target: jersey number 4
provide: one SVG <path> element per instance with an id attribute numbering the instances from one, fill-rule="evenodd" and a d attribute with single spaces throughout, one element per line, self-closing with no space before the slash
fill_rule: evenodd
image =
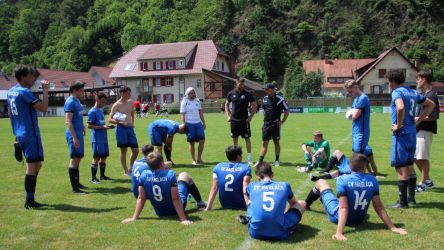
<path id="1" fill-rule="evenodd" d="M 357 210 L 359 206 L 361 206 L 361 210 L 364 210 L 368 204 L 367 199 L 364 199 L 364 198 L 366 191 L 367 190 L 362 191 L 362 192 L 360 195 L 359 192 L 355 190 L 354 192 L 355 196 L 354 210 Z"/>

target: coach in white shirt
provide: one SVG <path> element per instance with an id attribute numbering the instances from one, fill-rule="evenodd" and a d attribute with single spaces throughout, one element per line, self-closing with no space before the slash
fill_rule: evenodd
<path id="1" fill-rule="evenodd" d="M 200 100 L 196 98 L 196 94 L 194 88 L 190 87 L 185 91 L 184 97 L 181 103 L 180 110 L 181 115 L 182 123 L 186 125 L 188 129 L 187 136 L 187 140 L 190 144 L 189 148 L 192 159 L 192 164 L 195 165 L 199 164 L 203 164 L 202 158 L 202 154 L 204 147 L 205 139 L 205 135 L 204 131 L 206 127 Z M 198 149 L 197 162 L 195 156 L 195 148 L 194 146 L 195 142 L 199 142 Z"/>

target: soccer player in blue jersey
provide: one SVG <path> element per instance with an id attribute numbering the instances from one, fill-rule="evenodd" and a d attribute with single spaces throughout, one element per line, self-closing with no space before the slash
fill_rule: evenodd
<path id="1" fill-rule="evenodd" d="M 320 196 L 326 213 L 331 222 L 337 224 L 337 228 L 336 232 L 331 239 L 340 240 L 348 240 L 344 235 L 344 229 L 346 225 L 356 225 L 361 224 L 365 220 L 370 202 L 372 202 L 376 213 L 391 231 L 398 233 L 402 235 L 407 234 L 406 230 L 402 228 L 398 228 L 393 224 L 384 207 L 380 199 L 378 182 L 374 176 L 369 174 L 365 174 L 365 168 L 368 163 L 368 161 L 364 154 L 354 153 L 350 159 L 350 167 L 353 173 L 342 175 L 336 179 L 336 184 L 337 198 L 334 194 L 328 183 L 323 179 L 318 180 L 306 199 L 307 208 Z"/>
<path id="2" fill-rule="evenodd" d="M 84 84 L 80 82 L 75 82 L 70 85 L 70 91 L 71 95 L 66 100 L 64 105 L 66 129 L 65 135 L 68 146 L 70 158 L 69 167 L 69 176 L 73 193 L 86 194 L 82 189 L 85 188 L 80 182 L 79 168 L 80 162 L 84 155 L 84 142 L 85 128 L 83 122 L 83 107 L 80 101 L 84 94 Z"/>
<path id="3" fill-rule="evenodd" d="M 238 146 L 229 146 L 225 151 L 227 158 L 229 162 L 222 162 L 216 165 L 213 170 L 213 183 L 209 195 L 207 208 L 204 210 L 207 211 L 211 209 L 217 192 L 219 191 L 219 200 L 223 209 L 246 209 L 245 200 L 243 194 L 251 179 L 251 171 L 248 163 L 242 163 L 242 149 Z"/>
<path id="4" fill-rule="evenodd" d="M 205 202 L 201 200 L 199 191 L 191 178 L 187 173 L 183 172 L 176 178 L 176 175 L 174 171 L 166 168 L 161 154 L 157 152 L 153 152 L 148 155 L 147 162 L 151 170 L 145 170 L 141 175 L 139 181 L 139 195 L 136 204 L 135 213 L 134 211 L 133 217 L 123 220 L 122 223 L 126 223 L 134 221 L 138 219 L 142 211 L 147 199 L 149 199 L 156 213 L 159 217 L 166 216 L 178 216 L 182 224 L 187 225 L 193 223 L 187 217 L 184 210 L 187 204 L 187 200 L 188 194 L 194 195 L 193 196 L 197 202 L 198 209 L 206 206 Z"/>
<path id="5" fill-rule="evenodd" d="M 163 144 L 163 149 L 165 153 L 166 159 L 167 161 L 171 161 L 172 145 L 175 133 L 183 134 L 187 132 L 187 128 L 185 124 L 180 124 L 171 120 L 167 120 L 161 119 L 153 122 L 149 125 L 148 130 L 149 135 L 151 142 L 151 144 L 157 147 L 157 152 L 162 153 L 162 146 Z"/>
<path id="6" fill-rule="evenodd" d="M 389 70 L 385 77 L 389 83 L 392 93 L 391 109 L 392 113 L 391 119 L 392 123 L 392 143 L 391 164 L 396 170 L 398 177 L 398 186 L 400 199 L 391 208 L 408 208 L 408 203 L 415 204 L 416 175 L 413 166 L 415 150 L 416 150 L 416 137 L 415 112 L 418 104 L 423 106 L 422 112 L 416 119 L 417 124 L 423 121 L 432 111 L 435 105 L 433 101 L 421 95 L 416 91 L 405 85 L 405 77 L 403 72 L 399 70 Z"/>
<path id="7" fill-rule="evenodd" d="M 131 89 L 126 86 L 121 86 L 119 90 L 121 97 L 112 106 L 109 118 L 109 122 L 118 125 L 115 129 L 115 133 L 116 137 L 117 145 L 120 149 L 120 159 L 124 174 L 129 176 L 131 173 L 131 169 L 128 170 L 126 156 L 128 147 L 131 148 L 130 167 L 134 164 L 134 162 L 137 158 L 139 151 L 138 147 L 138 143 L 134 129 L 134 115 L 133 102 L 131 99 Z"/>
<path id="8" fill-rule="evenodd" d="M 109 180 L 110 178 L 105 175 L 106 165 L 106 159 L 109 155 L 109 150 L 107 134 L 107 130 L 113 128 L 112 126 L 107 126 L 105 123 L 105 118 L 104 113 L 102 108 L 106 105 L 107 95 L 104 93 L 97 93 L 96 99 L 95 106 L 89 110 L 87 124 L 88 122 L 88 128 L 91 129 L 91 138 L 93 155 L 93 159 L 91 165 L 92 183 L 96 184 L 100 183 L 96 176 L 99 165 L 100 167 L 100 180 Z"/>
<path id="9" fill-rule="evenodd" d="M 149 154 L 150 153 L 154 151 L 154 149 L 152 145 L 148 144 L 143 146 L 142 146 L 141 150 L 142 150 L 143 157 L 140 159 L 135 161 L 132 167 L 131 179 L 132 183 L 132 190 L 135 198 L 138 198 L 139 194 L 138 185 L 139 187 L 139 180 L 142 173 L 146 170 L 150 170 L 150 167 L 148 166 L 147 159 L 146 159 Z"/>
<path id="10" fill-rule="evenodd" d="M 260 182 L 253 182 L 248 185 L 244 196 L 247 206 L 247 213 L 249 233 L 252 238 L 268 240 L 286 240 L 293 233 L 295 228 L 299 223 L 305 210 L 305 201 L 297 201 L 292 191 L 290 184 L 286 182 L 277 182 L 273 181 L 273 174 L 271 166 L 266 163 L 256 164 L 255 171 Z M 285 209 L 287 201 L 289 205 L 289 209 Z"/>
<path id="11" fill-rule="evenodd" d="M 34 198 L 38 174 L 44 159 L 43 150 L 37 116 L 37 111 L 46 112 L 48 108 L 48 81 L 41 81 L 42 90 L 43 90 L 42 100 L 35 96 L 30 89 L 34 85 L 39 73 L 34 67 L 26 65 L 17 65 L 14 70 L 15 76 L 18 82 L 15 86 L 8 90 L 7 95 L 8 109 L 14 136 L 19 144 L 21 149 L 24 154 L 26 162 L 26 172 L 24 184 L 25 186 L 26 198 L 24 207 L 27 209 L 32 208 L 40 208 L 43 204 L 36 202 Z"/>
<path id="12" fill-rule="evenodd" d="M 369 161 L 372 168 L 372 174 L 377 175 L 378 173 L 377 167 L 374 161 L 373 152 L 370 146 L 368 145 L 370 136 L 370 115 L 371 111 L 370 106 L 370 101 L 367 95 L 361 91 L 358 83 L 354 80 L 347 80 L 344 85 L 344 89 L 347 91 L 348 95 L 354 99 L 351 107 L 357 111 L 352 114 L 352 151 L 355 153 L 361 153 L 366 155 Z"/>

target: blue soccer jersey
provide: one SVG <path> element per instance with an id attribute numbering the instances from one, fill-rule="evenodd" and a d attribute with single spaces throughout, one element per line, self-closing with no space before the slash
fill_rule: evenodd
<path id="1" fill-rule="evenodd" d="M 158 216 L 171 216 L 177 214 L 174 206 L 172 201 L 171 188 L 173 187 L 177 187 L 178 185 L 175 172 L 172 170 L 159 170 L 155 171 L 147 170 L 141 174 L 139 181 L 139 186 L 143 186 L 145 192 L 147 197 L 150 201 L 155 211 Z"/>
<path id="2" fill-rule="evenodd" d="M 219 199 L 221 204 L 223 208 L 230 209 L 245 209 L 246 207 L 245 201 L 243 195 L 243 180 L 245 176 L 251 176 L 251 170 L 248 164 L 242 163 L 223 162 L 216 165 L 213 170 L 213 178 L 218 180 L 219 195 Z"/>
<path id="3" fill-rule="evenodd" d="M 33 106 L 35 104 L 40 101 L 31 91 L 30 89 L 22 87 L 20 84 L 17 84 L 8 91 L 7 94 L 8 105 L 10 112 L 10 118 L 14 135 L 17 137 L 41 136 L 40 135 L 37 118 L 37 113 Z"/>
<path id="4" fill-rule="evenodd" d="M 105 124 L 105 118 L 104 113 L 102 109 L 97 109 L 94 107 L 89 110 L 87 123 L 93 125 L 100 126 L 104 126 Z M 107 142 L 107 130 L 105 129 L 91 129 L 91 141 L 94 142 Z"/>
<path id="5" fill-rule="evenodd" d="M 417 104 L 422 104 L 426 98 L 418 93 L 417 91 L 410 88 L 406 86 L 402 86 L 395 89 L 391 94 L 392 98 L 391 106 L 392 118 L 392 124 L 398 124 L 397 118 L 396 107 L 395 103 L 397 99 L 401 98 L 404 104 L 404 108 L 405 112 L 403 126 L 397 133 L 400 134 L 405 134 L 416 133 L 415 119 L 415 115 Z"/>
<path id="6" fill-rule="evenodd" d="M 249 229 L 250 235 L 254 238 L 277 239 L 285 239 L 289 237 L 289 232 L 286 221 L 284 212 L 285 212 L 287 201 L 294 196 L 289 183 L 285 182 L 263 181 L 259 182 L 254 182 L 249 184 L 247 188 L 247 194 L 250 199 L 250 203 L 247 209 L 247 215 L 249 222 Z"/>
<path id="7" fill-rule="evenodd" d="M 347 220 L 346 225 L 354 225 L 359 224 L 363 222 L 367 213 L 368 208 L 372 200 L 373 196 L 379 195 L 379 188 L 378 183 L 376 179 L 373 175 L 361 173 L 357 173 L 353 172 L 352 174 L 342 175 L 336 179 L 336 183 L 337 197 L 346 196 L 348 200 L 348 205 L 349 211 Z"/>
<path id="8" fill-rule="evenodd" d="M 65 101 L 64 108 L 65 113 L 71 113 L 73 114 L 72 119 L 72 123 L 75 131 L 78 133 L 82 132 L 84 130 L 83 117 L 83 107 L 79 99 L 72 97 L 74 96 L 69 96 L 67 100 Z M 66 134 L 70 134 L 70 132 L 68 128 L 67 127 Z"/>
<path id="9" fill-rule="evenodd" d="M 132 186 L 132 190 L 135 198 L 137 198 L 139 194 L 138 189 L 140 177 L 143 172 L 150 169 L 147 162 L 145 158 L 141 158 L 143 159 L 136 160 L 133 165 L 132 168 L 131 176 Z"/>
<path id="10" fill-rule="evenodd" d="M 352 108 L 356 109 L 360 109 L 362 112 L 358 119 L 354 120 L 352 124 L 352 133 L 355 134 L 360 134 L 369 135 L 370 133 L 370 103 L 369 99 L 367 95 L 363 93 L 360 94 L 362 95 L 360 95 L 354 99 L 352 106 Z"/>
<path id="11" fill-rule="evenodd" d="M 172 136 L 176 133 L 179 127 L 179 123 L 171 120 L 166 120 L 160 119 L 162 120 L 157 120 L 151 123 L 148 130 L 149 134 L 152 134 L 153 130 L 160 134 L 164 137 L 168 136 L 166 135 Z"/>

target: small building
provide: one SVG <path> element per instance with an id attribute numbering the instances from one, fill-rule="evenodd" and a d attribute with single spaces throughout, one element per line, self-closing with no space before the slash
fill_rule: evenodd
<path id="1" fill-rule="evenodd" d="M 109 76 L 114 79 L 118 85 L 126 85 L 132 89 L 132 99 L 140 98 L 145 101 L 174 103 L 181 100 L 187 87 L 193 87 L 199 99 L 210 100 L 224 98 L 233 87 L 236 77 L 230 57 L 223 51 L 211 40 L 196 41 L 172 43 L 141 45 L 136 46 L 119 59 Z M 246 87 L 254 93 L 263 93 L 262 85 L 252 81 L 248 81 Z"/>
<path id="2" fill-rule="evenodd" d="M 376 58 L 370 59 L 337 59 L 331 60 L 327 58 L 323 60 L 310 60 L 304 61 L 303 65 L 305 72 L 320 71 L 324 74 L 323 90 L 325 95 L 340 95 L 344 92 L 343 89 L 344 82 L 349 79 L 354 79 L 358 82 L 365 93 L 372 95 L 386 95 L 390 93 L 390 89 L 384 77 L 387 71 L 393 69 L 399 69 L 403 71 L 406 77 L 406 83 L 412 87 L 416 87 L 416 75 L 419 69 L 394 46 L 384 52 Z"/>

